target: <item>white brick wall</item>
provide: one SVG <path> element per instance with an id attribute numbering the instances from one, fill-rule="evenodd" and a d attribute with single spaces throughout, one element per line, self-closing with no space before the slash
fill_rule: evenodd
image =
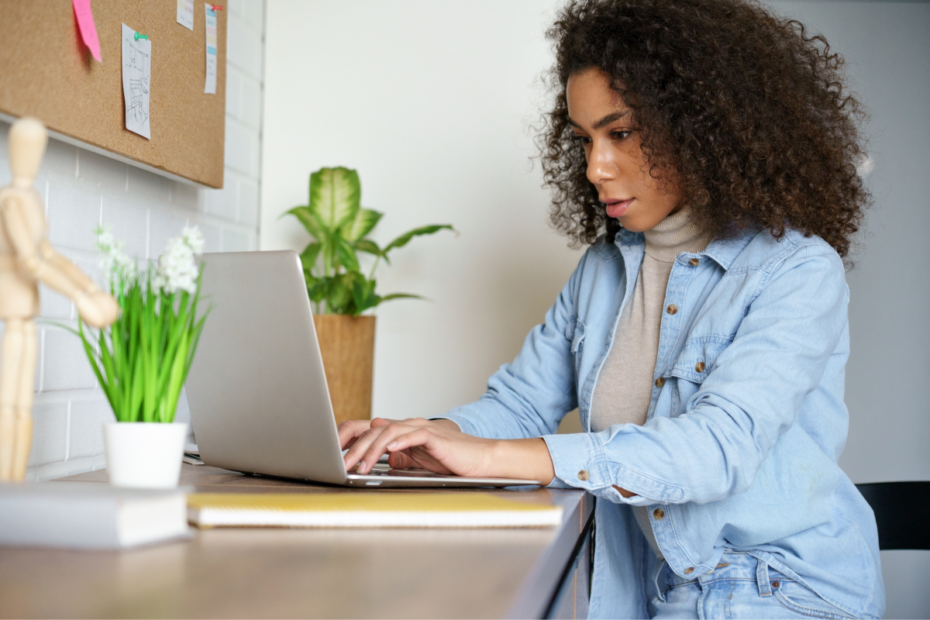
<path id="1" fill-rule="evenodd" d="M 177 235 L 185 224 L 198 225 L 205 236 L 206 252 L 257 250 L 258 237 L 264 33 L 264 0 L 229 1 L 225 170 L 224 190 L 204 189 L 178 182 L 55 140 L 50 141 L 36 185 L 45 200 L 51 243 L 100 283 L 94 248 L 94 228 L 101 223 L 112 227 L 117 238 L 125 242 L 129 253 L 141 259 L 157 259 L 169 237 Z M 40 351 L 36 379 L 33 446 L 26 479 L 44 480 L 105 467 L 101 423 L 112 419 L 112 412 L 90 369 L 77 337 L 49 323 L 61 323 L 76 327 L 76 315 L 72 302 L 44 288 L 42 294 L 42 319 L 37 328 Z M 0 121 L 0 186 L 10 182 L 7 148 L 9 125 Z M 189 419 L 186 401 L 178 407 L 178 420 Z"/>

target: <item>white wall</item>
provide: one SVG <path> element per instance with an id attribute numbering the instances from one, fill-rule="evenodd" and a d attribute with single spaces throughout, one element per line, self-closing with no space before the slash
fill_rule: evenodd
<path id="1" fill-rule="evenodd" d="M 405 290 L 428 295 L 434 302 L 395 302 L 380 308 L 375 369 L 374 414 L 393 418 L 434 414 L 479 397 L 489 374 L 515 355 L 528 329 L 541 319 L 579 257 L 546 225 L 547 193 L 540 189 L 540 173 L 526 164 L 533 147 L 527 130 L 544 98 L 535 77 L 552 62 L 543 34 L 558 0 L 459 1 L 275 0 L 269 4 L 261 234 L 261 249 L 302 248 L 309 238 L 295 221 L 276 219 L 286 209 L 306 201 L 308 172 L 325 165 L 345 165 L 361 171 L 364 205 L 387 212 L 377 238 L 382 241 L 410 227 L 430 222 L 451 222 L 463 233 L 456 239 L 444 234 L 399 251 L 394 267 L 381 271 L 381 291 Z M 930 329 L 922 314 L 930 302 L 930 288 L 919 267 L 928 260 L 930 128 L 925 116 L 930 86 L 930 4 L 917 2 L 811 2 L 774 0 L 769 4 L 827 35 L 834 49 L 846 56 L 855 85 L 873 115 L 867 129 L 875 170 L 868 179 L 877 200 L 866 221 L 857 268 L 850 273 L 852 354 L 847 377 L 851 430 L 841 464 L 855 482 L 930 478 L 930 418 L 922 387 L 930 371 Z M 930 617 L 930 595 L 916 581 L 930 566 L 930 554 L 886 551 L 884 558 L 890 617 Z"/>
<path id="2" fill-rule="evenodd" d="M 416 240 L 395 254 L 394 265 L 380 270 L 380 292 L 413 291 L 433 301 L 393 301 L 378 309 L 373 412 L 391 418 L 435 415 L 482 395 L 488 376 L 518 351 L 528 330 L 541 319 L 581 255 L 567 248 L 566 241 L 547 227 L 548 194 L 540 188 L 541 171 L 531 168 L 527 157 L 534 151 L 527 125 L 538 120 L 537 107 L 542 91 L 535 80 L 551 61 L 543 35 L 551 4 L 528 0 L 449 2 L 411 1 L 313 2 L 277 0 L 268 4 L 261 249 L 302 248 L 310 238 L 293 218 L 277 219 L 283 211 L 307 201 L 308 173 L 323 166 L 343 165 L 360 170 L 364 206 L 386 212 L 374 236 L 380 243 L 413 227 L 429 223 L 453 223 L 461 235 L 446 233 Z"/>
<path id="3" fill-rule="evenodd" d="M 93 230 L 101 223 L 112 227 L 117 238 L 126 242 L 127 252 L 142 259 L 158 257 L 169 237 L 178 235 L 185 224 L 197 224 L 205 236 L 207 252 L 256 249 L 258 237 L 264 5 L 263 0 L 234 0 L 229 2 L 225 171 L 224 190 L 199 189 L 51 139 L 35 186 L 45 199 L 50 242 L 99 282 Z M 40 348 L 34 410 L 34 441 L 26 479 L 44 480 L 105 467 L 101 424 L 114 417 L 91 371 L 77 337 L 48 323 L 55 322 L 76 327 L 76 315 L 71 301 L 42 288 L 42 319 L 38 331 Z M 10 182 L 7 148 L 9 125 L 0 120 L 0 187 Z M 178 420 L 186 418 L 186 403 L 180 404 Z"/>

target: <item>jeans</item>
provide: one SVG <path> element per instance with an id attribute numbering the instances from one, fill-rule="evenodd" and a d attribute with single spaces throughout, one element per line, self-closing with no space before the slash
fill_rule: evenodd
<path id="1" fill-rule="evenodd" d="M 683 578 L 671 572 L 664 561 L 660 561 L 654 576 L 658 595 L 652 599 L 649 612 L 652 618 L 666 619 L 677 618 L 698 618 L 757 619 L 822 618 L 843 620 L 851 617 L 829 603 L 803 584 L 789 578 L 748 554 L 727 551 L 714 571 L 695 579 Z"/>

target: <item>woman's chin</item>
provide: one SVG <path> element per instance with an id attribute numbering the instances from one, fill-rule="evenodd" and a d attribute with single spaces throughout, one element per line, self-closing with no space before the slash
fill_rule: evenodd
<path id="1" fill-rule="evenodd" d="M 635 233 L 643 232 L 650 229 L 655 226 L 658 222 L 645 222 L 641 219 L 633 217 L 622 217 L 617 219 L 620 225 L 627 231 Z"/>

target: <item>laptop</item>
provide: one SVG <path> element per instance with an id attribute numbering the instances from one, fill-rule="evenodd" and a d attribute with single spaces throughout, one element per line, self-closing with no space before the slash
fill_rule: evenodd
<path id="1" fill-rule="evenodd" d="M 366 475 L 346 471 L 300 260 L 294 251 L 210 253 L 203 257 L 202 307 L 211 307 L 185 386 L 201 460 L 206 464 L 245 473 L 268 475 L 346 486 L 367 487 L 464 487 L 538 485 L 540 481 L 493 478 L 471 478 L 436 474 L 423 470 L 394 470 L 382 461 Z"/>

